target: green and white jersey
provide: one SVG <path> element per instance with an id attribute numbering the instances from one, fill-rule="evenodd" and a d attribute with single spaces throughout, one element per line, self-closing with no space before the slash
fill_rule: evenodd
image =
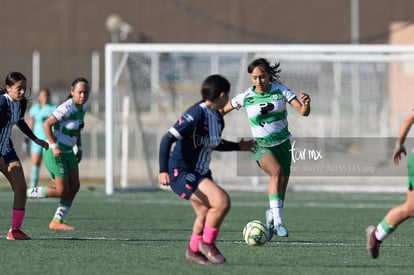
<path id="1" fill-rule="evenodd" d="M 259 146 L 266 147 L 274 146 L 279 144 L 290 138 L 290 133 L 288 129 L 288 125 L 286 104 L 295 98 L 296 96 L 289 88 L 281 84 L 276 84 L 272 83 L 270 91 L 262 95 L 256 91 L 254 86 L 248 89 L 243 93 L 238 94 L 230 101 L 233 108 L 238 110 L 242 107 L 245 107 L 248 117 L 252 134 Z"/>
<path id="2" fill-rule="evenodd" d="M 86 110 L 85 104 L 79 109 L 71 97 L 58 106 L 53 112 L 52 115 L 57 119 L 58 123 L 54 125 L 52 129 L 55 140 L 62 152 L 71 152 L 76 144 L 78 136 L 81 130 L 84 126 L 84 118 Z"/>

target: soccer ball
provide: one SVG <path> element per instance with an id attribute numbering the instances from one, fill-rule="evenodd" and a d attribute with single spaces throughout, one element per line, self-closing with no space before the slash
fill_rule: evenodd
<path id="1" fill-rule="evenodd" d="M 257 220 L 254 220 L 247 223 L 243 230 L 243 236 L 246 243 L 250 246 L 261 246 L 265 244 L 268 240 L 269 236 L 269 233 L 267 228 L 261 221 Z"/>

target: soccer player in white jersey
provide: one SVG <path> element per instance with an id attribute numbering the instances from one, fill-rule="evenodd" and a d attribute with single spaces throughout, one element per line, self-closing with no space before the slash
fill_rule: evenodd
<path id="1" fill-rule="evenodd" d="M 247 151 L 252 148 L 253 141 L 241 141 L 237 143 L 224 140 L 220 138 L 224 127 L 224 120 L 219 111 L 229 100 L 230 84 L 227 79 L 219 75 L 211 75 L 204 80 L 201 88 L 202 100 L 188 109 L 169 130 L 163 137 L 160 144 L 159 161 L 160 168 L 159 183 L 171 187 L 174 192 L 183 199 L 190 201 L 196 215 L 186 254 L 186 259 L 191 262 L 195 262 L 199 264 L 220 264 L 225 262 L 225 258 L 215 245 L 221 224 L 230 209 L 230 199 L 226 191 L 214 182 L 209 166 L 213 150 L 222 151 L 236 151 L 240 150 Z M 175 142 L 175 146 L 170 153 L 171 149 Z"/>
<path id="2" fill-rule="evenodd" d="M 25 214 L 26 196 L 26 183 L 23 169 L 12 143 L 11 136 L 13 126 L 16 125 L 23 133 L 37 144 L 45 148 L 49 148 L 47 142 L 39 139 L 34 135 L 27 124 L 24 120 L 24 116 L 27 105 L 26 93 L 27 87 L 27 81 L 25 76 L 19 72 L 11 72 L 6 76 L 5 83 L 5 87 L 0 89 L 0 169 L 10 183 L 14 193 L 14 197 L 12 213 L 12 225 L 7 235 L 7 239 L 12 240 L 26 240 L 30 239 L 26 234 L 21 231 L 21 226 L 23 222 Z"/>
<path id="3" fill-rule="evenodd" d="M 408 181 L 407 185 L 406 198 L 404 203 L 397 205 L 390 209 L 386 215 L 377 226 L 369 226 L 365 232 L 367 240 L 366 248 L 370 257 L 376 259 L 379 255 L 380 244 L 391 234 L 394 232 L 399 225 L 408 219 L 414 217 L 414 151 L 413 149 L 409 155 L 407 163 L 408 173 Z M 407 155 L 407 152 L 404 143 L 413 123 L 414 125 L 414 106 L 412 109 L 403 121 L 400 127 L 396 143 L 396 146 L 392 155 L 392 158 L 395 165 L 398 165 L 401 159 L 402 154 Z"/>
<path id="4" fill-rule="evenodd" d="M 73 230 L 75 227 L 66 224 L 64 220 L 68 213 L 75 197 L 80 188 L 80 184 L 78 164 L 82 159 L 81 131 L 84 126 L 84 118 L 86 110 L 85 104 L 89 98 L 90 88 L 88 81 L 83 77 L 73 80 L 70 90 L 70 94 L 66 100 L 58 106 L 44 123 L 44 130 L 49 143 L 49 149 L 43 151 L 45 165 L 51 176 L 54 186 L 45 186 L 32 188 L 27 191 L 27 197 L 32 198 L 59 197 L 60 199 L 57 209 L 53 218 L 49 225 L 49 229 L 54 230 Z"/>
<path id="5" fill-rule="evenodd" d="M 244 92 L 237 95 L 228 103 L 222 111 L 223 115 L 234 109 L 238 110 L 242 107 L 246 108 L 252 134 L 257 142 L 253 149 L 253 157 L 263 171 L 267 173 L 270 177 L 268 188 L 268 197 L 270 209 L 266 211 L 266 223 L 269 229 L 272 238 L 273 232 L 282 237 L 288 237 L 288 232 L 282 218 L 282 210 L 290 173 L 291 157 L 291 146 L 290 139 L 291 135 L 288 128 L 287 112 L 286 105 L 288 102 L 299 113 L 304 116 L 308 116 L 310 112 L 310 96 L 305 93 L 301 93 L 299 98 L 287 87 L 281 83 L 279 63 L 272 65 L 264 58 L 258 58 L 249 64 L 247 70 L 249 74 L 253 85 Z"/>

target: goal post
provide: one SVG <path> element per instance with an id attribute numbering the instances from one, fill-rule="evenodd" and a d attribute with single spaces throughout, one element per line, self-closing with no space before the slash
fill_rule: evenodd
<path id="1" fill-rule="evenodd" d="M 264 57 L 273 62 L 280 61 L 282 70 L 281 76 L 282 82 L 298 94 L 302 91 L 310 93 L 312 100 L 312 115 L 305 120 L 288 108 L 291 133 L 298 137 L 386 137 L 396 134 L 396 125 L 414 100 L 410 93 L 414 84 L 414 46 L 372 45 L 280 45 L 258 44 L 107 44 L 105 48 L 105 113 L 106 119 L 105 162 L 105 186 L 107 194 L 111 194 L 117 189 L 158 187 L 158 148 L 161 137 L 186 109 L 201 98 L 199 90 L 202 81 L 210 74 L 223 74 L 231 83 L 231 96 L 244 91 L 250 84 L 246 66 L 255 58 Z M 252 162 L 248 155 L 232 152 L 213 156 L 212 165 L 216 181 L 224 185 L 236 185 L 241 189 L 246 186 L 262 184 L 260 174 L 241 175 L 242 161 Z M 226 127 L 223 133 L 225 139 L 234 140 L 243 137 L 251 137 L 246 115 L 234 111 L 225 117 Z"/>

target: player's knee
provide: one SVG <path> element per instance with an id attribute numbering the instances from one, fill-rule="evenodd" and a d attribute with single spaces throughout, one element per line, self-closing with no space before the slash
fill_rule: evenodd
<path id="1" fill-rule="evenodd" d="M 229 196 L 228 197 L 227 193 L 224 193 L 216 203 L 216 209 L 217 207 L 220 211 L 221 212 L 226 213 L 230 210 L 231 206 L 231 202 Z"/>
<path id="2" fill-rule="evenodd" d="M 228 200 L 223 209 L 223 212 L 228 213 L 231 207 L 231 203 L 230 200 Z"/>
<path id="3" fill-rule="evenodd" d="M 270 173 L 269 174 L 271 180 L 277 181 L 281 181 L 282 179 L 282 173 L 281 169 L 279 170 L 275 170 Z"/>
<path id="4" fill-rule="evenodd" d="M 54 191 L 56 197 L 63 197 L 65 194 L 65 189 L 63 188 L 56 188 Z"/>
<path id="5" fill-rule="evenodd" d="M 270 169 L 269 169 L 268 173 L 270 177 L 275 178 L 281 178 L 282 176 L 283 170 L 282 172 L 282 167 L 278 165 L 279 166 L 275 166 Z"/>
<path id="6" fill-rule="evenodd" d="M 409 206 L 405 207 L 406 216 L 412 218 L 410 217 L 414 217 L 414 205 L 407 205 Z"/>

